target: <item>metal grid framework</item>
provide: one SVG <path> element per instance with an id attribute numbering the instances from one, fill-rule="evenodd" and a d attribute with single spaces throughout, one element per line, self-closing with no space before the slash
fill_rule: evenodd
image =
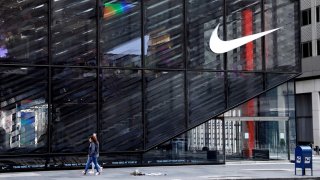
<path id="1" fill-rule="evenodd" d="M 102 94 L 101 86 L 102 71 L 106 69 L 111 70 L 132 70 L 141 72 L 141 107 L 143 134 L 143 144 L 140 150 L 101 151 L 100 155 L 126 155 L 130 154 L 139 156 L 142 163 L 143 153 L 175 137 L 188 131 L 213 118 L 215 118 L 221 114 L 265 92 L 297 76 L 301 72 L 300 61 L 295 66 L 294 71 L 285 71 L 281 69 L 275 70 L 268 69 L 266 62 L 266 37 L 261 37 L 261 47 L 262 69 L 258 70 L 246 70 L 228 69 L 228 64 L 229 56 L 226 52 L 223 56 L 223 69 L 205 69 L 188 68 L 188 62 L 190 53 L 188 53 L 189 31 L 188 1 L 182 1 L 183 16 L 182 17 L 183 21 L 182 25 L 183 29 L 182 34 L 183 53 L 182 51 L 183 68 L 166 68 L 148 67 L 146 64 L 146 55 L 141 56 L 141 67 L 112 67 L 101 64 L 102 58 L 100 54 L 102 54 L 101 34 L 102 22 L 100 17 L 101 11 L 96 11 L 95 21 L 96 23 L 96 38 L 95 43 L 96 49 L 96 65 L 90 66 L 69 65 L 53 64 L 53 32 L 52 28 L 53 24 L 53 1 L 47 2 L 48 13 L 47 20 L 49 25 L 47 30 L 48 34 L 48 39 L 47 48 L 50 50 L 48 54 L 48 64 L 26 64 L 20 63 L 12 64 L 0 62 L 0 67 L 24 67 L 47 68 L 48 72 L 48 87 L 47 91 L 49 108 L 48 108 L 47 153 L 39 153 L 1 154 L 0 158 L 4 158 L 11 157 L 15 158 L 22 157 L 43 157 L 46 159 L 56 156 L 70 156 L 85 155 L 85 152 L 77 152 L 57 153 L 52 150 L 53 124 L 53 109 L 52 105 L 53 101 L 53 72 L 55 68 L 67 68 L 90 69 L 96 71 L 96 94 L 98 98 L 96 100 L 96 130 L 100 140 L 101 138 L 101 123 L 102 103 L 100 98 Z M 177 72 L 183 74 L 183 84 L 184 120 L 183 128 L 180 128 L 172 134 L 163 137 L 154 143 L 147 143 L 148 139 L 148 121 L 146 115 L 147 101 L 146 103 L 147 91 L 147 84 L 146 75 L 147 71 L 154 71 Z M 213 73 L 222 73 L 224 78 L 224 109 L 218 113 L 213 114 L 208 118 L 197 121 L 191 124 L 189 119 L 190 115 L 190 111 L 189 107 L 190 99 L 188 95 L 190 89 L 188 79 L 190 72 L 197 72 L 202 73 L 206 72 Z M 229 80 L 230 73 L 256 73 L 262 75 L 263 90 L 255 93 L 244 99 L 230 105 L 230 78 Z M 228 4 L 232 1 L 223 0 L 223 17 L 223 39 L 228 40 Z M 141 31 L 141 37 L 146 35 L 147 28 L 145 24 L 146 20 L 146 1 L 140 1 L 140 19 L 142 23 L 140 27 Z M 270 81 L 267 76 L 271 74 L 281 77 L 286 77 L 280 79 L 274 78 L 278 81 L 271 85 L 267 85 Z M 266 26 L 265 13 L 260 13 L 261 23 L 261 31 L 264 31 Z M 261 12 L 265 12 L 267 0 L 262 0 L 258 3 Z M 295 23 L 296 32 L 295 37 L 297 42 L 300 38 L 299 23 Z M 141 38 L 141 50 L 141 54 L 145 54 L 144 50 L 146 45 L 146 38 Z M 101 0 L 96 0 L 96 9 L 100 9 Z M 300 46 L 295 47 L 298 52 Z"/>

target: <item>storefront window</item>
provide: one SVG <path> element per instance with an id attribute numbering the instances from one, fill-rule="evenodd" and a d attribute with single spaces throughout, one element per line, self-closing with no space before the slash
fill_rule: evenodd
<path id="1" fill-rule="evenodd" d="M 0 64 L 48 64 L 48 7 L 46 0 L 20 1 L 13 1 L 4 1 L 0 2 Z"/>
<path id="2" fill-rule="evenodd" d="M 105 66 L 116 67 L 141 67 L 141 45 L 141 12 L 140 14 L 141 7 L 141 3 L 136 0 L 125 0 L 127 1 L 119 0 L 105 0 L 101 6 L 101 15 L 100 19 L 101 23 L 101 37 L 100 41 L 101 45 L 101 59 L 102 57 L 101 65 Z M 144 46 L 145 48 L 145 54 L 146 52 L 147 46 L 146 42 Z"/>
<path id="3" fill-rule="evenodd" d="M 42 68 L 20 67 L 16 68 L 6 67 L 0 67 L 0 98 L 1 102 L 0 111 L 0 154 L 6 154 L 11 153 L 15 154 L 32 152 L 33 153 L 42 153 L 47 151 L 48 106 L 47 95 L 47 89 L 48 85 L 47 78 L 47 68 Z"/>
<path id="4" fill-rule="evenodd" d="M 183 36 L 184 38 L 183 29 L 183 7 L 182 0 L 170 0 L 164 1 L 154 0 L 145 1 L 145 15 L 146 13 L 145 25 L 146 33 L 144 39 L 147 43 L 147 50 L 146 59 L 145 63 L 147 68 L 181 68 L 184 66 L 183 59 Z"/>

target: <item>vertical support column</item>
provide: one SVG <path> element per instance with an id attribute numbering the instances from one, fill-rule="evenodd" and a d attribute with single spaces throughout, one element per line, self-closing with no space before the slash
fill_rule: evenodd
<path id="1" fill-rule="evenodd" d="M 263 90 L 266 90 L 267 85 L 266 81 L 267 83 L 266 61 L 266 39 L 264 35 L 261 39 L 261 58 L 262 62 L 263 80 Z M 265 0 L 261 0 L 261 7 L 260 5 L 261 11 L 261 32 L 264 32 L 265 30 Z M 258 111 L 259 113 L 259 108 Z"/>
<path id="2" fill-rule="evenodd" d="M 188 70 L 187 72 L 188 60 L 187 46 L 188 44 L 188 26 L 187 22 L 188 6 L 188 1 L 183 1 L 183 29 L 184 27 L 183 36 L 183 49 L 184 67 L 184 95 L 185 113 L 185 128 L 188 129 L 189 123 L 189 95 L 188 76 Z M 189 139 L 189 132 L 188 132 L 186 133 L 185 134 L 185 139 Z M 188 149 L 188 146 L 185 142 L 185 149 Z M 190 136 L 190 139 L 192 139 L 192 136 Z"/>
<path id="3" fill-rule="evenodd" d="M 224 61 L 223 59 L 224 73 L 224 79 L 225 97 L 225 108 L 227 109 L 229 105 L 229 97 L 228 80 L 227 57 L 227 53 L 224 53 L 223 55 Z M 226 40 L 227 40 L 227 0 L 224 0 L 223 9 L 223 39 Z"/>
<path id="4" fill-rule="evenodd" d="M 215 150 L 218 150 L 217 146 L 218 148 L 217 139 L 217 119 L 215 119 L 211 122 L 214 122 L 214 140 Z"/>
<path id="5" fill-rule="evenodd" d="M 313 91 L 312 94 L 312 112 L 313 130 L 314 146 L 320 146 L 320 101 L 319 92 L 315 91 Z"/>
<path id="6" fill-rule="evenodd" d="M 242 22 L 243 36 L 251 35 L 253 32 L 253 11 L 250 9 L 246 9 L 242 11 Z M 245 63 L 245 70 L 247 70 L 249 71 L 254 69 L 254 64 L 253 60 L 254 60 L 253 52 L 253 48 L 254 46 L 253 41 L 250 42 L 244 45 L 244 58 L 246 62 Z"/>
<path id="7" fill-rule="evenodd" d="M 144 53 L 145 45 L 145 41 L 144 37 L 145 33 L 145 28 L 144 24 L 145 20 L 144 12 L 145 14 L 144 5 L 144 1 L 141 1 L 140 6 L 140 10 L 141 17 L 140 15 L 141 25 L 141 64 L 142 68 L 141 72 L 142 84 L 141 82 L 142 94 L 142 116 L 143 134 L 143 148 L 145 151 L 146 147 L 147 131 L 145 111 L 145 98 L 146 94 L 145 87 L 146 89 L 145 76 L 145 70 L 144 72 L 145 64 L 145 51 Z M 141 162 L 143 162 L 143 154 L 141 157 Z"/>
<path id="8" fill-rule="evenodd" d="M 223 150 L 223 161 L 225 164 L 226 160 L 226 134 L 225 127 L 226 129 L 225 124 L 225 118 L 223 114 L 222 121 L 222 127 L 221 125 L 222 129 L 222 133 L 223 139 L 222 137 L 223 146 L 222 144 Z"/>
<path id="9" fill-rule="evenodd" d="M 316 11 L 317 1 L 319 0 L 311 0 L 311 27 L 312 29 L 311 30 L 312 40 L 311 44 L 312 42 L 312 47 L 316 47 L 314 48 L 312 48 L 312 56 L 317 56 L 317 38 L 318 40 L 317 35 L 317 28 L 316 15 Z"/>
<path id="10" fill-rule="evenodd" d="M 204 125 L 204 141 L 205 147 L 208 147 L 209 149 L 209 132 L 210 134 L 209 129 L 209 122 L 205 122 Z"/>
<path id="11" fill-rule="evenodd" d="M 288 121 L 285 122 L 285 138 L 286 136 L 285 140 L 286 138 L 285 145 L 285 150 L 287 150 L 287 156 L 289 161 L 290 159 L 290 133 L 289 135 L 290 131 L 290 127 L 289 123 L 290 119 L 290 97 L 289 99 L 290 93 L 290 89 L 289 84 L 292 82 L 287 82 L 286 85 L 287 92 L 286 95 L 285 100 L 286 98 L 286 110 L 285 108 L 286 113 L 285 113 L 288 117 Z"/>
<path id="12" fill-rule="evenodd" d="M 52 126 L 52 67 L 51 69 L 52 61 L 51 43 L 52 39 L 51 37 L 52 33 L 51 29 L 52 21 L 52 10 L 51 12 L 52 6 L 52 0 L 48 0 L 48 65 L 49 63 L 48 72 L 48 116 L 47 135 L 47 153 L 46 157 L 45 168 L 49 168 L 48 167 L 50 161 L 51 147 L 52 142 L 51 144 L 52 138 L 51 140 L 52 134 L 52 130 L 51 132 Z"/>
<path id="13" fill-rule="evenodd" d="M 253 11 L 250 9 L 246 9 L 241 12 L 242 16 L 242 20 L 243 36 L 251 35 L 253 32 Z M 245 45 L 244 46 L 244 52 L 245 66 L 245 70 L 249 71 L 254 69 L 254 61 L 253 50 L 254 46 L 253 42 L 250 42 Z M 255 145 L 255 126 L 254 121 L 250 120 L 252 121 L 247 121 L 246 124 L 249 136 L 248 141 L 248 147 L 247 145 L 248 150 L 247 154 L 246 154 L 248 158 L 252 157 L 252 150 L 254 149 Z M 247 101 L 246 111 L 247 109 L 246 115 L 250 117 L 254 115 L 254 101 L 253 99 L 248 102 Z"/>
<path id="14" fill-rule="evenodd" d="M 243 21 L 242 20 L 243 26 L 243 35 L 245 36 L 253 34 L 253 11 L 250 9 L 244 9 L 246 10 L 242 11 L 242 15 Z M 254 46 L 253 42 L 250 42 L 245 45 L 244 55 L 245 63 L 245 70 L 254 70 L 254 52 L 253 50 Z M 249 136 L 248 143 L 248 157 L 252 157 L 252 151 L 255 147 L 255 125 L 254 121 L 248 121 L 246 123 Z M 254 105 L 254 100 L 249 100 L 251 101 L 247 102 L 246 113 L 248 117 L 253 116 L 255 112 Z"/>
<path id="15" fill-rule="evenodd" d="M 224 81 L 225 99 L 225 108 L 227 109 L 229 105 L 229 90 L 228 85 L 229 87 L 228 78 L 228 74 L 227 57 L 227 53 L 225 53 L 223 54 L 224 62 L 223 60 L 224 72 Z M 223 7 L 223 39 L 226 40 L 227 40 L 227 0 L 224 0 Z M 226 156 L 225 149 L 226 149 L 225 136 L 224 116 L 223 115 L 222 125 L 222 129 L 223 143 L 222 148 L 223 146 L 223 152 L 224 164 L 226 160 Z M 215 138 L 216 140 L 217 138 L 217 133 L 215 133 Z M 215 121 L 215 127 L 216 127 L 217 121 Z M 216 132 L 217 128 L 215 128 L 215 132 Z M 216 148 L 218 147 L 216 143 Z"/>
<path id="16" fill-rule="evenodd" d="M 298 125 L 297 116 L 297 101 L 296 99 L 297 95 L 296 97 L 297 93 L 297 83 L 295 79 L 294 82 L 294 96 L 295 94 L 294 101 L 294 106 L 295 110 L 294 114 L 295 118 L 294 124 L 295 122 L 295 133 L 296 135 L 295 144 L 298 145 L 298 138 L 297 134 L 298 130 L 297 123 Z"/>
<path id="17" fill-rule="evenodd" d="M 184 87 L 185 111 L 185 127 L 188 128 L 189 124 L 189 104 L 189 98 L 188 94 L 189 94 L 187 71 L 187 62 L 188 58 L 187 47 L 188 40 L 187 33 L 188 35 L 187 28 L 187 6 L 187 1 L 183 1 L 183 21 L 184 31 L 183 36 L 184 34 L 183 43 L 183 47 L 184 67 Z M 187 132 L 186 134 L 188 134 Z M 187 136 L 186 138 L 188 138 Z"/>
<path id="18" fill-rule="evenodd" d="M 98 139 L 101 139 L 100 128 L 100 106 L 101 108 L 100 101 L 101 97 L 100 88 L 100 64 L 101 60 L 100 53 L 101 48 L 100 43 L 100 19 L 101 13 L 100 4 L 100 0 L 96 0 L 96 48 L 97 46 L 96 51 L 97 71 L 96 69 L 97 76 L 96 80 L 97 104 L 97 112 L 96 110 L 97 116 L 97 123 L 96 121 L 97 135 Z M 101 150 L 101 146 L 99 146 L 99 151 Z"/>

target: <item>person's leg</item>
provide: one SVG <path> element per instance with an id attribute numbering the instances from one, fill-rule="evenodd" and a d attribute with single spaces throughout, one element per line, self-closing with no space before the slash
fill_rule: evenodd
<path id="1" fill-rule="evenodd" d="M 97 158 L 93 156 L 92 159 L 93 162 L 95 166 L 96 171 L 99 173 L 100 173 L 100 169 L 99 167 L 98 169 Z"/>
<path id="2" fill-rule="evenodd" d="M 101 172 L 103 171 L 103 167 L 99 165 L 99 164 L 98 160 L 99 156 L 96 157 L 97 163 L 97 165 L 100 173 Z"/>
<path id="3" fill-rule="evenodd" d="M 91 166 L 92 166 L 91 170 L 89 170 L 89 174 L 93 174 L 94 172 L 94 164 L 95 163 L 91 162 Z"/>
<path id="4" fill-rule="evenodd" d="M 98 162 L 97 160 L 97 165 L 98 169 L 101 169 L 101 167 L 98 163 Z"/>
<path id="5" fill-rule="evenodd" d="M 98 162 L 98 157 L 100 156 L 97 156 L 96 159 L 97 165 L 100 171 L 101 171 L 102 168 L 101 167 Z"/>
<path id="6" fill-rule="evenodd" d="M 86 174 L 92 161 L 92 157 L 89 156 L 87 161 L 85 169 L 84 174 Z"/>

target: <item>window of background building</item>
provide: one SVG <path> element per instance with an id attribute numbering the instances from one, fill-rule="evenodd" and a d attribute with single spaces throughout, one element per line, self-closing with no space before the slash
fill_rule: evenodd
<path id="1" fill-rule="evenodd" d="M 304 58 L 312 56 L 312 43 L 311 41 L 309 42 L 302 43 L 302 47 L 301 45 L 302 51 L 302 58 Z"/>
<path id="2" fill-rule="evenodd" d="M 311 24 L 311 9 L 305 9 L 307 10 L 303 10 L 302 13 L 301 17 L 302 17 L 301 23 L 302 21 L 302 26 L 306 25 Z"/>
<path id="3" fill-rule="evenodd" d="M 317 42 L 317 55 L 320 55 L 320 39 L 318 39 Z"/>
<path id="4" fill-rule="evenodd" d="M 312 131 L 307 131 L 313 129 L 312 114 L 312 97 L 311 93 L 307 93 L 303 94 L 297 94 L 296 97 L 296 107 L 300 107 L 296 109 L 296 120 L 297 126 L 296 124 L 297 130 L 297 140 L 299 144 L 313 142 L 313 136 Z"/>
<path id="5" fill-rule="evenodd" d="M 316 9 L 316 22 L 320 22 L 320 6 L 317 6 Z"/>

